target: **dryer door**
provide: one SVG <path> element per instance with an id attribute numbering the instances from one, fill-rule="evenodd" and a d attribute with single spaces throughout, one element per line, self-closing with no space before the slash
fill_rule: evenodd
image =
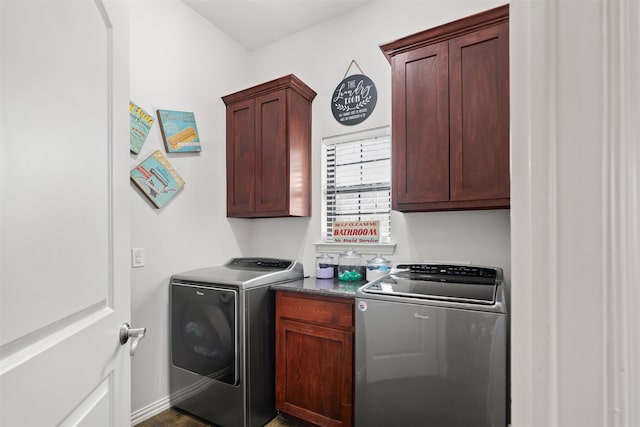
<path id="1" fill-rule="evenodd" d="M 172 283 L 171 293 L 172 363 L 176 366 L 203 376 L 237 386 L 239 381 L 238 344 L 238 291 L 233 289 L 200 286 L 188 284 Z"/>

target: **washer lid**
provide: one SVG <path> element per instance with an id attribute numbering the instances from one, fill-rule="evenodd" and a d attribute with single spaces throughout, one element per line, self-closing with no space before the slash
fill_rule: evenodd
<path id="1" fill-rule="evenodd" d="M 297 261 L 271 258 L 233 258 L 224 265 L 205 268 L 189 271 L 172 276 L 172 280 L 203 283 L 208 284 L 218 284 L 231 285 L 246 288 L 289 281 L 298 280 L 304 278 L 303 265 Z"/>
<path id="2" fill-rule="evenodd" d="M 498 269 L 483 267 L 473 267 L 457 265 L 427 264 L 399 264 L 390 274 L 361 287 L 358 292 L 359 296 L 375 295 L 422 299 L 485 305 L 494 305 L 499 297 L 498 287 L 501 283 L 502 272 Z"/>

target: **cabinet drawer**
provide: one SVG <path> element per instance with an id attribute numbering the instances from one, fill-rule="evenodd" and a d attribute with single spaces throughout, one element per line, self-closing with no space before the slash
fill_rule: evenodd
<path id="1" fill-rule="evenodd" d="M 348 299 L 341 298 L 321 297 L 310 295 L 301 296 L 300 294 L 288 292 L 277 291 L 276 314 L 278 318 L 286 318 L 291 319 L 345 329 L 352 330 L 354 326 L 353 307 L 353 301 Z"/>

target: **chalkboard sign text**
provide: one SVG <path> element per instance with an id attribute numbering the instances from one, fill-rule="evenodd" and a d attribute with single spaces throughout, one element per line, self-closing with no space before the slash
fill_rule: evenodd
<path id="1" fill-rule="evenodd" d="M 374 82 L 368 77 L 361 74 L 356 74 L 347 77 L 340 82 L 334 91 L 331 104 L 332 112 L 335 119 L 340 123 L 344 125 L 355 125 L 360 123 L 370 116 L 374 109 L 377 101 L 377 92 Z"/>

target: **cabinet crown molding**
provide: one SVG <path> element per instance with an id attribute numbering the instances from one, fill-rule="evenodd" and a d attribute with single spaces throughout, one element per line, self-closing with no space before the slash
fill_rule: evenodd
<path id="1" fill-rule="evenodd" d="M 387 59 L 391 63 L 392 57 L 398 54 L 446 39 L 450 39 L 457 36 L 475 31 L 484 27 L 491 26 L 501 22 L 508 22 L 509 18 L 509 3 L 501 6 L 466 17 L 431 28 L 399 39 L 379 46 Z"/>
<path id="2" fill-rule="evenodd" d="M 246 89 L 221 97 L 227 107 L 230 104 L 263 95 L 283 89 L 291 89 L 310 102 L 314 99 L 317 93 L 296 76 L 293 73 Z"/>

